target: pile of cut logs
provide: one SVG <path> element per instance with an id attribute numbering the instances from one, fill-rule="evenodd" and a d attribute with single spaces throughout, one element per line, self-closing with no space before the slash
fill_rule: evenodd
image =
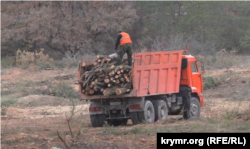
<path id="1" fill-rule="evenodd" d="M 111 58 L 107 56 L 101 56 L 99 54 L 92 64 L 87 64 L 83 62 L 80 63 L 80 67 L 84 70 L 79 81 L 79 82 L 82 86 L 82 93 L 88 96 L 95 95 L 102 95 L 102 94 L 107 97 L 107 96 L 118 95 L 129 93 L 132 89 L 133 88 L 132 83 L 132 67 L 127 65 L 127 59 L 124 59 L 120 65 L 114 65 L 116 64 L 116 60 L 115 58 Z"/>

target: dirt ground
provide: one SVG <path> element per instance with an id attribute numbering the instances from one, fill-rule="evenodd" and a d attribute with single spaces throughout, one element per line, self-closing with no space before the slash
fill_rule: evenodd
<path id="1" fill-rule="evenodd" d="M 235 71 L 241 76 L 237 78 L 242 80 L 238 81 L 231 77 L 225 84 L 214 89 L 204 90 L 204 96 L 205 104 L 201 111 L 201 116 L 199 120 L 189 121 L 183 120 L 181 115 L 175 116 L 169 116 L 167 120 L 163 122 L 157 122 L 154 124 L 145 124 L 133 125 L 129 119 L 128 125 L 115 127 L 106 126 L 102 128 L 92 128 L 90 122 L 88 114 L 88 103 L 83 101 L 76 104 L 75 109 L 76 113 L 70 123 L 74 137 L 80 129 L 81 134 L 79 138 L 75 143 L 74 148 L 92 148 L 119 149 L 123 148 L 130 149 L 149 149 L 156 148 L 156 132 L 212 132 L 239 131 L 250 132 L 250 97 L 248 92 L 250 87 L 250 67 L 240 66 L 236 68 L 216 70 L 210 70 L 205 73 L 212 76 L 221 75 L 229 71 Z M 57 135 L 57 130 L 67 143 L 72 141 L 66 117 L 70 115 L 70 111 L 72 110 L 71 101 L 58 97 L 46 95 L 28 95 L 18 99 L 15 106 L 1 107 L 1 149 L 59 149 L 66 148 Z M 24 70 L 17 68 L 5 69 L 1 75 L 1 84 L 9 84 L 19 79 L 26 80 L 40 81 L 59 76 L 70 75 L 74 77 L 68 81 L 77 91 L 79 87 L 73 83 L 77 78 L 77 69 L 35 70 Z M 235 95 L 242 90 L 237 87 L 241 87 L 247 91 L 246 95 L 240 97 L 240 101 Z M 241 81 L 246 79 L 246 84 Z M 237 85 L 232 86 L 233 83 Z M 229 97 L 235 97 L 234 99 Z M 230 96 L 232 94 L 235 96 Z"/>

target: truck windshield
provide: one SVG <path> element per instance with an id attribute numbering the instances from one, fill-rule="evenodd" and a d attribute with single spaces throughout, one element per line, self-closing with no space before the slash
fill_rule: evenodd
<path id="1" fill-rule="evenodd" d="M 192 72 L 198 72 L 198 70 L 195 62 L 191 62 L 191 66 Z"/>

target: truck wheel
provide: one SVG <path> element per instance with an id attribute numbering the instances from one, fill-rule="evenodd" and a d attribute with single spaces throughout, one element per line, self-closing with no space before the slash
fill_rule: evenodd
<path id="1" fill-rule="evenodd" d="M 147 100 L 145 103 L 144 110 L 144 118 L 146 119 L 144 119 L 146 123 L 154 123 L 155 121 L 155 112 L 154 107 L 151 101 Z"/>
<path id="2" fill-rule="evenodd" d="M 190 102 L 190 108 L 189 110 L 185 110 L 183 116 L 184 119 L 196 119 L 200 117 L 200 112 L 201 108 L 200 103 L 198 99 L 194 97 L 191 97 Z"/>
<path id="3" fill-rule="evenodd" d="M 162 100 L 157 100 L 159 101 L 156 101 L 154 105 L 155 115 L 155 120 L 156 122 L 159 118 L 159 120 L 163 120 L 167 119 L 168 115 L 168 108 L 166 102 Z"/>
<path id="4" fill-rule="evenodd" d="M 101 127 L 105 124 L 106 116 L 105 114 L 97 114 L 95 115 L 90 115 L 90 117 L 91 123 L 93 127 Z"/>

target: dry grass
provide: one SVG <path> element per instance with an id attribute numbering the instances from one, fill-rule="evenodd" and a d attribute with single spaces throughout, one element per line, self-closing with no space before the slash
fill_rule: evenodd
<path id="1" fill-rule="evenodd" d="M 32 64 L 37 64 L 43 62 L 53 62 L 53 59 L 51 58 L 47 55 L 43 53 L 44 49 L 41 49 L 40 52 L 34 51 L 36 52 L 23 51 L 22 52 L 19 48 L 16 53 L 16 65 L 22 67 L 26 68 L 27 67 Z"/>

